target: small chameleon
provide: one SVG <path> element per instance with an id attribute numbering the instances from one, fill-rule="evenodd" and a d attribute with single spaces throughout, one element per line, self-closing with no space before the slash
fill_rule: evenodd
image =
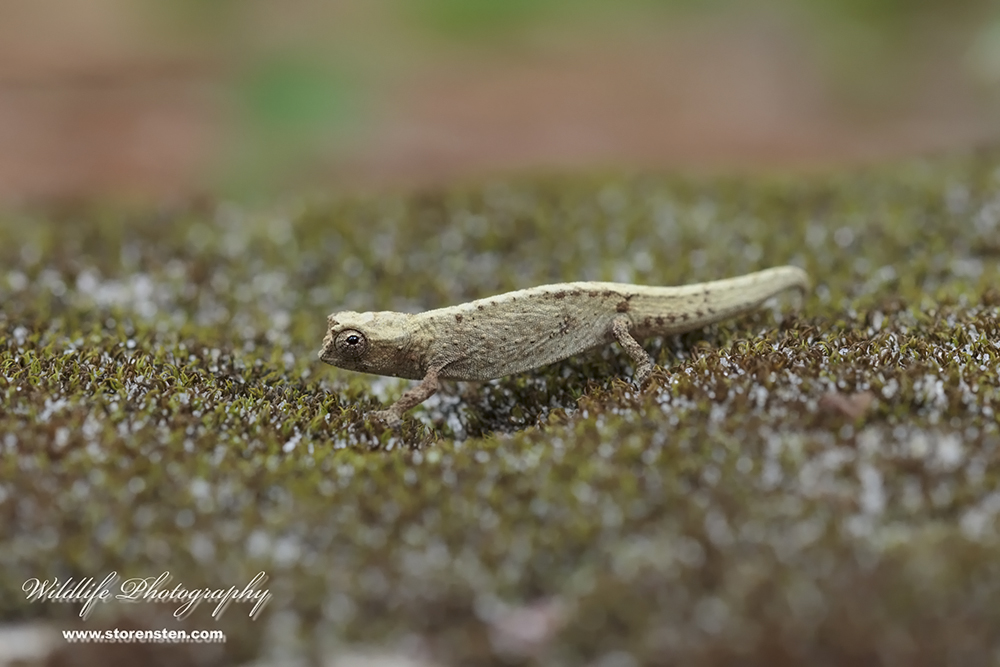
<path id="1" fill-rule="evenodd" d="M 353 371 L 421 380 L 387 409 L 373 412 L 372 417 L 391 426 L 399 425 L 403 414 L 436 393 L 440 380 L 484 381 L 540 367 L 616 340 L 635 363 L 634 380 L 642 388 L 650 377 L 655 362 L 635 339 L 682 333 L 751 311 L 769 298 L 791 287 L 806 291 L 809 277 L 800 267 L 782 266 L 728 279 L 674 287 L 645 286 L 605 282 L 576 282 L 545 285 L 511 292 L 458 305 L 415 314 L 385 311 L 360 313 L 348 311 L 331 313 L 319 358 L 326 363 Z"/>

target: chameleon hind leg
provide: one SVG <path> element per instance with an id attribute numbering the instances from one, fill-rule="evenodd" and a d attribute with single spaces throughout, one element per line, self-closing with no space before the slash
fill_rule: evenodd
<path id="1" fill-rule="evenodd" d="M 651 356 L 635 339 L 629 331 L 629 321 L 627 317 L 621 316 L 613 320 L 611 329 L 616 340 L 631 358 L 635 366 L 634 375 L 635 384 L 640 388 L 644 387 L 649 380 L 654 366 L 654 362 Z"/>

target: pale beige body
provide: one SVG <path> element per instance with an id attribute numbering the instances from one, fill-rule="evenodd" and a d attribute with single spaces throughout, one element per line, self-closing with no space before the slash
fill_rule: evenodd
<path id="1" fill-rule="evenodd" d="M 644 385 L 652 370 L 654 362 L 634 339 L 681 333 L 747 312 L 778 293 L 790 288 L 806 289 L 808 277 L 799 267 L 783 266 L 729 279 L 676 287 L 657 287 L 605 282 L 580 282 L 545 285 L 417 314 L 390 312 L 338 312 L 329 316 L 327 334 L 319 355 L 324 362 L 354 371 L 423 380 L 388 409 L 375 414 L 381 420 L 396 424 L 404 413 L 436 392 L 439 379 L 487 380 L 536 368 L 617 340 L 636 363 L 635 380 Z"/>

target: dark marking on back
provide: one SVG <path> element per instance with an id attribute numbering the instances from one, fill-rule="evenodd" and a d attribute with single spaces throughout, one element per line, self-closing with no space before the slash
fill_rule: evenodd
<path id="1" fill-rule="evenodd" d="M 457 314 L 456 313 L 455 318 L 457 322 L 462 322 L 464 318 L 463 319 L 463 315 L 459 314 Z"/>
<path id="2" fill-rule="evenodd" d="M 714 315 L 716 312 L 717 311 L 713 308 L 707 308 L 707 312 Z"/>
<path id="3" fill-rule="evenodd" d="M 687 321 L 689 318 L 689 314 L 687 313 L 683 313 L 681 316 L 682 320 Z"/>
<path id="4" fill-rule="evenodd" d="M 565 298 L 566 294 L 566 292 L 562 290 L 559 291 L 554 293 L 553 296 L 556 299 L 561 299 Z"/>
<path id="5" fill-rule="evenodd" d="M 699 310 L 695 312 L 695 315 L 700 318 L 704 316 L 704 312 L 700 310 Z"/>
<path id="6" fill-rule="evenodd" d="M 483 305 L 479 305 L 478 304 L 477 309 L 481 311 L 484 310 L 485 307 Z"/>
<path id="7" fill-rule="evenodd" d="M 657 316 L 656 319 L 656 323 L 661 326 L 664 324 L 664 320 L 663 316 Z"/>
<path id="8" fill-rule="evenodd" d="M 616 307 L 616 311 L 620 313 L 624 313 L 629 311 L 630 307 L 627 299 L 619 302 Z"/>

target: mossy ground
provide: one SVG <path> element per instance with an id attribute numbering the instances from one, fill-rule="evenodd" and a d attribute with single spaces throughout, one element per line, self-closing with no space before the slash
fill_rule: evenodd
<path id="1" fill-rule="evenodd" d="M 256 209 L 221 203 L 162 210 L 109 206 L 23 211 L 0 215 L 0 573 L 0 620 L 46 619 L 60 627 L 166 626 L 173 606 L 106 604 L 86 623 L 75 620 L 80 606 L 26 602 L 21 587 L 28 578 L 172 575 L 187 587 L 242 585 L 263 569 L 274 598 L 256 622 L 236 604 L 216 623 L 204 605 L 184 624 L 228 631 L 226 646 L 65 647 L 59 665 L 147 659 L 205 664 L 318 662 L 348 646 L 375 646 L 427 656 L 444 664 L 996 664 L 1000 659 L 1000 378 L 1000 153 L 991 152 L 831 174 L 750 178 L 611 177 L 530 179 L 407 196 L 291 200 Z M 327 313 L 339 309 L 426 309 L 547 282 L 587 279 L 670 285 L 713 279 L 786 263 L 805 267 L 816 284 L 796 313 L 787 302 L 686 336 L 647 343 L 663 367 L 645 394 L 630 387 L 628 358 L 616 347 L 488 384 L 449 384 L 393 434 L 366 424 L 364 413 L 398 394 L 406 383 L 333 370 L 316 359 Z M 534 642 L 517 629 L 534 617 L 549 626 Z M 859 412 L 838 407 L 831 393 L 857 402 Z"/>

